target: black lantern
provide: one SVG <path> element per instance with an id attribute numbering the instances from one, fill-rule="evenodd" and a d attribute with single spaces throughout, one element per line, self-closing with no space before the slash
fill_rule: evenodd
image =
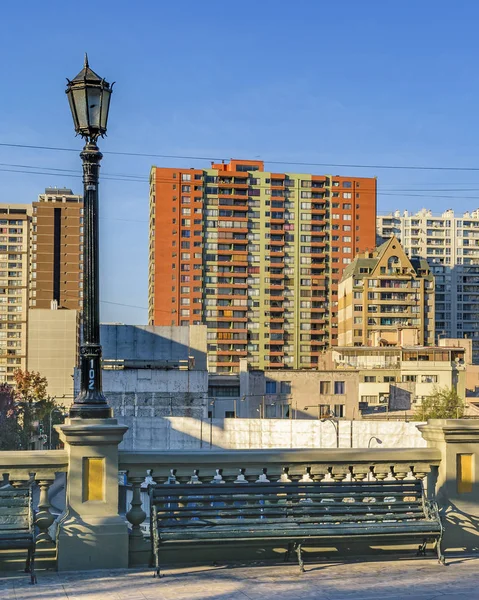
<path id="1" fill-rule="evenodd" d="M 106 133 L 111 92 L 114 84 L 111 85 L 90 69 L 87 55 L 85 54 L 84 68 L 72 81 L 68 80 L 66 92 L 69 101 L 74 123 L 75 131 L 85 139 L 91 141 L 96 141 L 99 136 L 103 137 Z"/>
<path id="2" fill-rule="evenodd" d="M 74 400 L 69 412 L 71 418 L 94 419 L 110 418 L 112 412 L 102 391 L 101 364 L 102 351 L 100 341 L 99 278 L 99 227 L 98 223 L 99 201 L 98 189 L 100 164 L 102 155 L 96 143 L 98 138 L 106 134 L 109 106 L 112 87 L 89 68 L 86 54 L 84 68 L 72 81 L 68 81 L 66 92 L 68 97 L 76 131 L 85 139 L 86 143 L 80 155 L 83 165 L 84 203 L 83 283 L 84 296 L 83 307 L 83 337 L 80 349 L 81 385 L 79 394 Z"/>

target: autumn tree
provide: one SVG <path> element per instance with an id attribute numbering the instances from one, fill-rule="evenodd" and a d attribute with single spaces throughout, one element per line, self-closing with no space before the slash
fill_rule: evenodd
<path id="1" fill-rule="evenodd" d="M 435 387 L 430 395 L 423 399 L 422 404 L 418 406 L 414 414 L 415 420 L 424 421 L 431 419 L 451 419 L 462 418 L 465 412 L 466 404 L 459 396 L 456 389 L 447 387 L 441 388 Z"/>
<path id="2" fill-rule="evenodd" d="M 34 436 L 37 432 L 36 425 L 37 422 L 42 425 L 44 431 L 48 431 L 50 414 L 54 407 L 64 408 L 57 405 L 52 397 L 49 396 L 47 390 L 48 383 L 46 378 L 41 376 L 39 372 L 16 370 L 14 374 L 15 388 L 14 395 L 20 426 L 20 445 L 22 449 L 29 449 L 32 444 Z"/>

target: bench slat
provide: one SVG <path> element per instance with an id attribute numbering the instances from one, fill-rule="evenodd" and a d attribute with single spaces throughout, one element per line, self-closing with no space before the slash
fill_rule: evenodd
<path id="1" fill-rule="evenodd" d="M 422 536 L 434 536 L 441 532 L 438 523 L 427 521 L 429 522 L 411 523 L 405 527 L 403 523 L 381 523 L 377 525 L 366 523 L 359 525 L 345 525 L 337 524 L 319 528 L 315 526 L 308 527 L 304 525 L 290 528 L 283 527 L 279 529 L 274 527 L 254 528 L 225 528 L 213 527 L 209 530 L 203 529 L 194 532 L 182 530 L 183 531 L 161 532 L 161 541 L 189 540 L 228 539 L 232 540 L 253 538 L 292 538 L 299 539 L 303 538 L 330 539 L 356 536 L 367 537 L 371 536 L 386 537 L 392 534 L 405 537 L 411 536 L 420 538 Z"/>

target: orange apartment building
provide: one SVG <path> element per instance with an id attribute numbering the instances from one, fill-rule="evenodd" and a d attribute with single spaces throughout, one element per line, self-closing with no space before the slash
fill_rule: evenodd
<path id="1" fill-rule="evenodd" d="M 266 172 L 262 161 L 232 160 L 228 163 L 212 164 L 210 169 L 178 169 L 153 167 L 150 176 L 149 317 L 150 324 L 159 325 L 207 324 L 209 369 L 220 374 L 239 371 L 239 360 L 246 357 L 252 368 L 265 369 L 290 368 L 316 368 L 321 351 L 337 343 L 338 285 L 343 271 L 358 252 L 375 248 L 376 179 L 338 176 Z"/>

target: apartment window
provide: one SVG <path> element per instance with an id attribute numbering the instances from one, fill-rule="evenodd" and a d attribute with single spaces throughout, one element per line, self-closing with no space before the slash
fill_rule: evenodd
<path id="1" fill-rule="evenodd" d="M 402 375 L 402 382 L 416 382 L 417 380 L 417 376 L 415 375 Z"/>
<path id="2" fill-rule="evenodd" d="M 345 415 L 345 410 L 344 412 L 345 406 L 344 404 L 337 404 L 335 405 L 334 406 L 334 416 L 337 418 L 343 418 Z"/>
<path id="3" fill-rule="evenodd" d="M 378 396 L 376 395 L 362 395 L 361 398 L 361 402 L 364 403 L 373 404 L 377 404 L 378 402 Z"/>
<path id="4" fill-rule="evenodd" d="M 343 183 L 343 187 L 346 188 L 351 188 L 352 185 L 350 181 L 344 181 Z"/>
<path id="5" fill-rule="evenodd" d="M 291 392 L 291 381 L 282 381 L 280 384 L 280 393 L 283 394 L 290 394 Z"/>
<path id="6" fill-rule="evenodd" d="M 394 376 L 384 376 L 383 379 L 384 383 L 394 383 L 396 381 L 396 377 Z"/>
<path id="7" fill-rule="evenodd" d="M 330 382 L 328 381 L 320 381 L 320 394 L 323 395 L 329 395 L 330 393 Z"/>
<path id="8" fill-rule="evenodd" d="M 266 384 L 266 394 L 275 394 L 276 392 L 276 382 L 274 381 L 267 381 Z"/>
<path id="9" fill-rule="evenodd" d="M 369 383 L 375 383 L 376 381 L 376 376 L 366 375 L 368 376 L 364 376 L 364 382 Z"/>
<path id="10" fill-rule="evenodd" d="M 348 221 L 352 220 L 352 216 L 349 214 L 344 214 L 343 216 L 343 220 Z"/>
<path id="11" fill-rule="evenodd" d="M 345 382 L 343 381 L 335 381 L 334 384 L 334 394 L 337 395 L 341 395 L 345 393 Z"/>
<path id="12" fill-rule="evenodd" d="M 335 213 L 332 214 L 332 219 L 339 219 L 340 217 L 340 215 Z"/>
<path id="13" fill-rule="evenodd" d="M 425 375 L 421 375 L 421 383 L 437 383 L 438 381 L 438 376 L 436 375 L 431 375 L 423 374 Z"/>
<path id="14" fill-rule="evenodd" d="M 187 193 L 191 192 L 191 186 L 187 185 L 182 185 L 181 190 L 182 192 L 186 192 Z"/>
<path id="15" fill-rule="evenodd" d="M 344 192 L 343 194 L 343 198 L 346 199 L 351 199 L 352 197 L 352 193 L 350 192 Z M 349 209 L 351 209 L 351 204 L 348 204 Z M 343 207 L 344 209 L 346 205 L 344 205 Z"/>
<path id="16" fill-rule="evenodd" d="M 181 177 L 182 181 L 191 181 L 191 174 L 182 174 Z"/>

